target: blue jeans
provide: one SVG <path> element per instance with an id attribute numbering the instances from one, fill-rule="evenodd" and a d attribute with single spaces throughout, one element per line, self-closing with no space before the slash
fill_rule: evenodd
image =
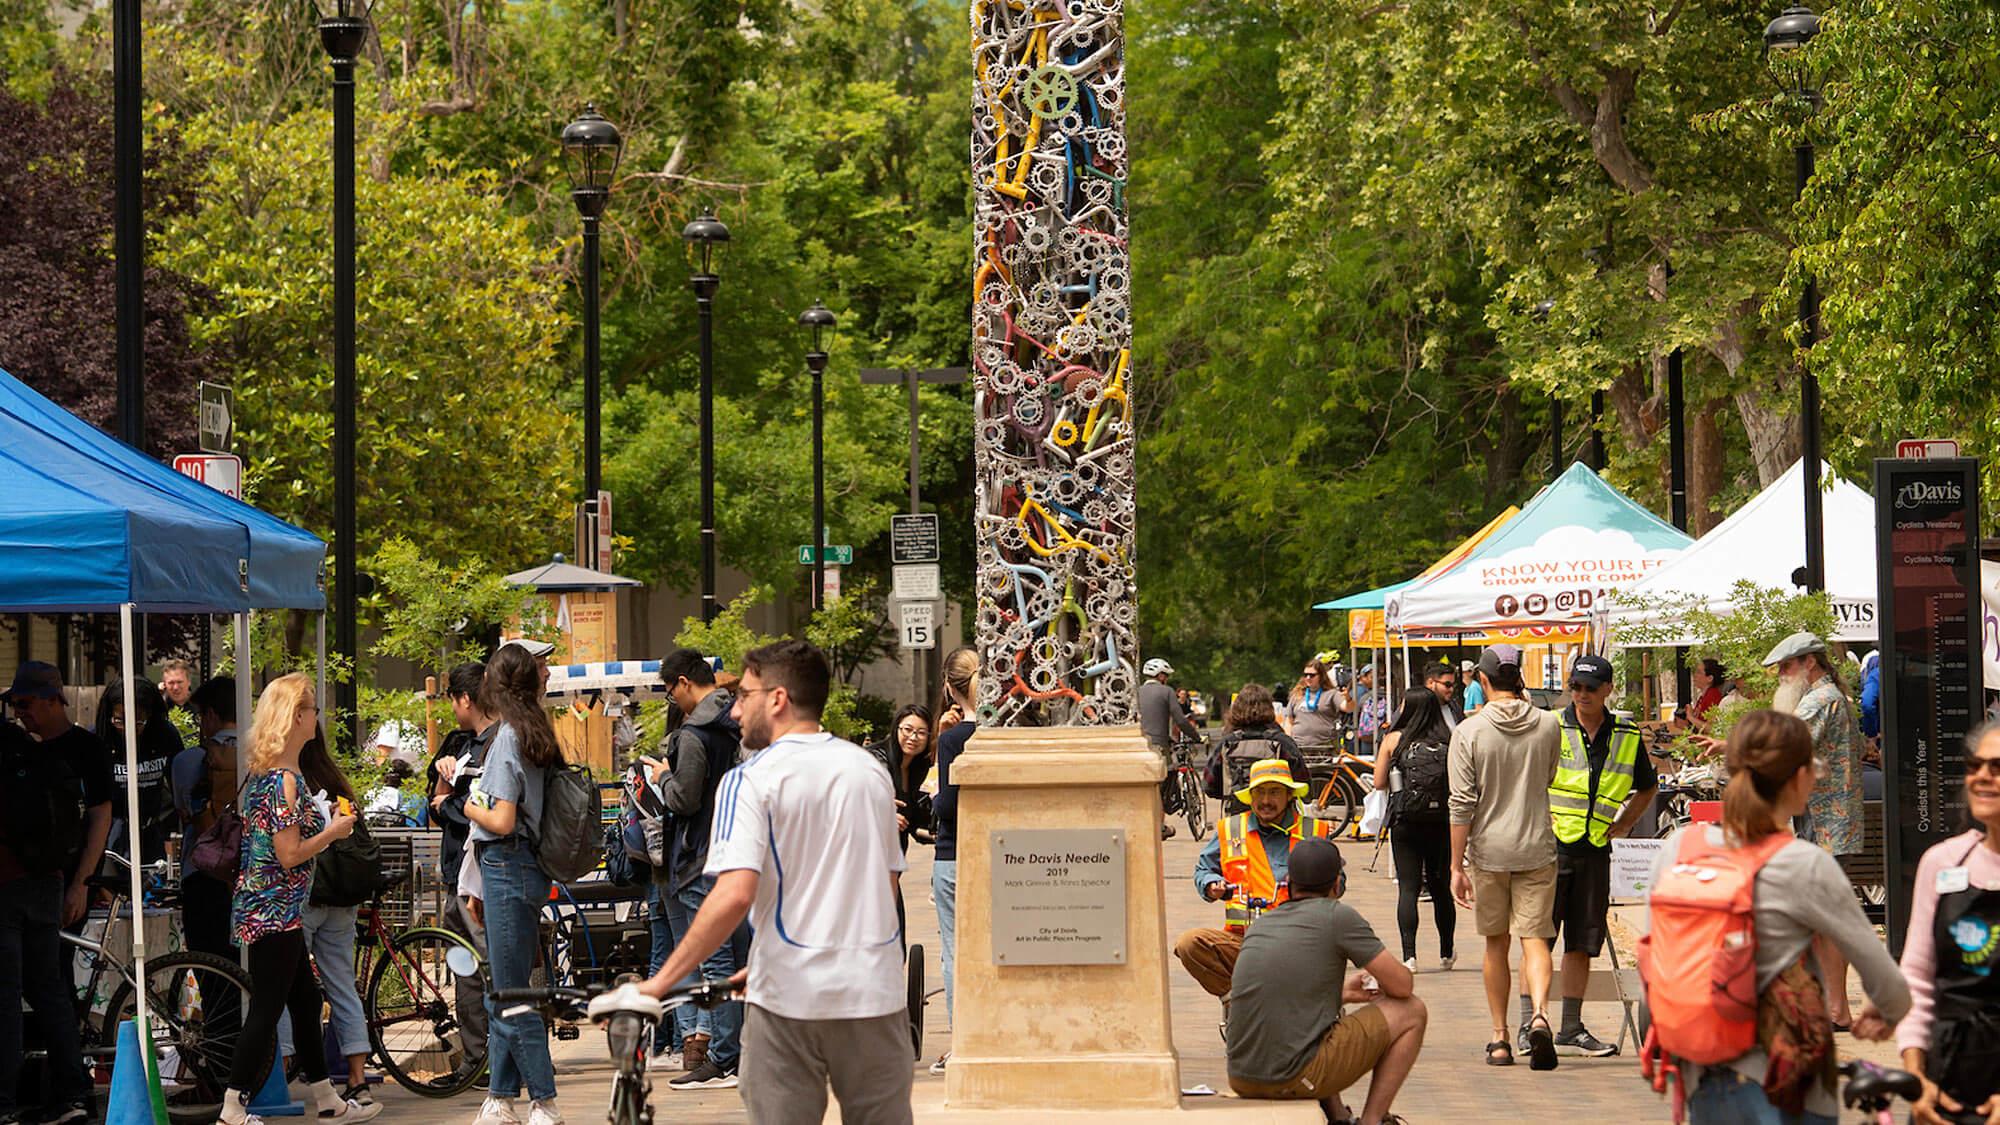
<path id="1" fill-rule="evenodd" d="M 371 1049 L 355 970 L 356 960 L 355 951 L 358 907 L 319 906 L 307 904 L 302 915 L 302 925 L 308 948 L 313 957 L 330 1013 L 329 1022 L 343 1056 L 367 1055 Z"/>
<path id="2" fill-rule="evenodd" d="M 539 945 L 539 920 L 551 883 L 537 866 L 532 848 L 521 834 L 505 840 L 475 843 L 483 887 L 490 979 L 494 990 L 528 988 Z M 517 1098 L 525 1085 L 529 1097 L 537 1101 L 554 1098 L 557 1092 L 545 1023 L 539 1010 L 506 1017 L 490 992 L 486 1000 L 489 1025 L 488 1055 L 490 1070 L 489 1095 L 505 1099 Z"/>
<path id="3" fill-rule="evenodd" d="M 650 944 L 648 976 L 656 975 L 678 940 L 670 915 L 665 884 L 655 882 L 648 885 L 646 899 L 650 931 Z M 682 1004 L 673 1009 L 667 1022 L 658 1032 L 656 1049 L 679 1051 L 685 1037 L 697 1031 L 697 1013 L 702 1011 L 692 1004 Z"/>
<path id="4" fill-rule="evenodd" d="M 1734 1070 L 1726 1067 L 1711 1067 L 1703 1069 L 1700 1081 L 1688 1100 L 1689 1120 L 1695 1125 L 1838 1125 L 1834 1117 L 1810 1113 L 1786 1114 L 1772 1106 L 1760 1085 L 1743 1077 Z"/>
<path id="5" fill-rule="evenodd" d="M 955 932 L 956 860 L 943 860 L 932 863 L 931 889 L 936 908 L 941 940 L 941 958 L 948 1024 L 952 1016 L 954 992 Z"/>
<path id="6" fill-rule="evenodd" d="M 740 1058 L 744 1005 L 740 1002 L 728 1002 L 708 1012 L 709 1043 L 707 1056 L 725 1073 L 736 1073 Z M 701 964 L 699 976 L 714 979 L 725 979 L 749 964 L 750 928 L 744 923 Z M 668 902 L 670 919 L 676 934 L 686 934 L 714 884 L 714 877 L 703 875 L 671 896 Z M 686 983 L 693 983 L 696 977 L 692 974 Z"/>
<path id="7" fill-rule="evenodd" d="M 48 1088 L 43 1090 L 47 1106 L 63 1106 L 89 1095 L 90 1081 L 77 1061 L 81 1056 L 73 995 L 70 990 L 69 960 L 59 936 L 63 883 L 60 874 L 28 875 L 0 885 L 0 1111 L 16 1110 L 17 1076 L 23 1054 L 23 997 L 33 1006 L 47 1051 Z"/>

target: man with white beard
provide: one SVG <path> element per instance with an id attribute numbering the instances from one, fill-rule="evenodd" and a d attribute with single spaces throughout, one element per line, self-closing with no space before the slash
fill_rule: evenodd
<path id="1" fill-rule="evenodd" d="M 1856 714 L 1840 683 L 1835 664 L 1828 657 L 1824 640 L 1805 630 L 1784 638 L 1763 660 L 1764 667 L 1775 667 L 1781 680 L 1771 703 L 1774 710 L 1795 715 L 1806 723 L 1813 737 L 1815 770 L 1818 775 L 1799 834 L 1838 857 L 1863 851 L 1862 739 Z M 1826 983 L 1829 1011 L 1837 1030 L 1846 1030 L 1852 1019 L 1846 992 L 1846 959 L 1831 942 L 1814 942 Z"/>

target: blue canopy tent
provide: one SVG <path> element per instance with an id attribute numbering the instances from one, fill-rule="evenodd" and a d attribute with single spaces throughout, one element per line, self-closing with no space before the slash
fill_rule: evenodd
<path id="1" fill-rule="evenodd" d="M 1384 608 L 1387 597 L 1408 586 L 1417 579 L 1412 579 L 1316 604 L 1312 608 L 1316 610 L 1363 610 Z"/>
<path id="2" fill-rule="evenodd" d="M 9 501 L 0 512 L 0 613 L 117 612 L 121 618 L 125 713 L 136 714 L 135 615 L 148 612 L 234 615 L 237 652 L 249 649 L 249 612 L 255 609 L 324 609 L 320 578 L 325 548 L 318 538 L 188 478 L 99 432 L 0 370 L 0 483 Z M 126 801 L 138 806 L 138 723 L 126 723 Z M 135 977 L 145 979 L 144 924 L 131 925 Z M 141 858 L 133 835 L 131 902 L 142 903 Z M 237 677 L 239 715 L 250 715 L 249 677 Z M 136 995 L 139 1034 L 149 1034 L 146 990 Z"/>

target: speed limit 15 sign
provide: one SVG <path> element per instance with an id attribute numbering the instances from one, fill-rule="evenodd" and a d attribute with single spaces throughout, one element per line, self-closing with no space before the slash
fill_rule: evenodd
<path id="1" fill-rule="evenodd" d="M 899 604 L 900 646 L 909 649 L 931 649 L 936 647 L 935 612 L 934 604 L 929 602 L 907 602 Z"/>

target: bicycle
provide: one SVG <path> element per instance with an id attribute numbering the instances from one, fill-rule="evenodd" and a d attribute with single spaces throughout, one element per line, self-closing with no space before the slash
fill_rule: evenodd
<path id="1" fill-rule="evenodd" d="M 392 934 L 382 905 L 387 886 L 358 912 L 356 978 L 367 983 L 362 1005 L 372 1051 L 386 1072 L 402 1087 L 423 1097 L 446 1098 L 472 1087 L 485 1068 L 465 1056 L 461 1021 L 455 1008 L 459 976 L 474 977 L 484 968 L 484 959 L 469 941 L 453 931 L 432 927 L 414 927 Z M 409 877 L 406 870 L 390 887 Z"/>
<path id="2" fill-rule="evenodd" d="M 207 1125 L 219 1116 L 251 990 L 250 977 L 235 961 L 209 953 L 182 951 L 147 958 L 145 976 L 149 1036 L 158 1059 L 169 1119 L 190 1125 Z M 122 981 L 110 997 L 94 1037 L 86 1034 L 85 1058 L 95 1064 L 115 1060 L 120 1023 L 135 1017 L 140 984 L 131 963 L 100 942 L 64 931 L 61 939 L 91 955 L 92 965 L 83 1003 L 88 1004 L 108 970 Z M 95 874 L 85 884 L 112 893 L 107 920 L 116 918 L 128 899 L 129 879 Z M 156 873 L 157 905 L 176 904 L 178 888 Z M 144 908 L 132 911 L 134 925 L 144 925 Z M 106 856 L 129 870 L 126 858 L 107 851 Z M 90 1031 L 90 1011 L 79 1013 L 83 1030 Z"/>
<path id="3" fill-rule="evenodd" d="M 1373 762 L 1344 748 L 1337 748 L 1331 759 L 1332 772 L 1323 786 L 1315 803 L 1318 810 L 1316 817 L 1332 823 L 1331 836 L 1338 837 L 1345 833 L 1359 817 L 1365 797 L 1373 788 Z"/>
<path id="4" fill-rule="evenodd" d="M 498 990 L 493 994 L 496 1004 L 510 1005 L 499 1012 L 505 1018 L 540 1009 L 546 1017 L 572 1020 L 585 1018 L 606 1029 L 607 1049 L 615 1066 L 608 1117 L 608 1125 L 651 1125 L 653 1117 L 649 1101 L 651 1085 L 646 1073 L 655 1030 L 667 1011 L 687 1003 L 711 1009 L 733 998 L 734 990 L 727 980 L 706 980 L 671 990 L 664 1000 L 656 1000 L 638 991 L 635 977 L 625 977 L 610 987 L 600 985 L 588 989 L 563 986 Z"/>
<path id="5" fill-rule="evenodd" d="M 1922 1080 L 1915 1075 L 1901 1070 L 1882 1067 L 1864 1060 L 1850 1059 L 1839 1066 L 1839 1073 L 1848 1079 L 1842 1095 L 1843 1105 L 1861 1113 L 1861 1120 L 1874 1125 L 1893 1125 L 1894 1119 L 1891 1109 L 1894 1099 L 1900 1097 L 1906 1102 L 1915 1103 L 1923 1094 Z"/>
<path id="6" fill-rule="evenodd" d="M 1175 740 L 1169 766 L 1173 786 L 1179 795 L 1181 808 L 1192 838 L 1197 841 L 1202 840 L 1208 827 L 1206 799 L 1202 789 L 1202 765 L 1198 760 L 1198 749 L 1204 746 L 1199 740 L 1183 737 Z"/>

